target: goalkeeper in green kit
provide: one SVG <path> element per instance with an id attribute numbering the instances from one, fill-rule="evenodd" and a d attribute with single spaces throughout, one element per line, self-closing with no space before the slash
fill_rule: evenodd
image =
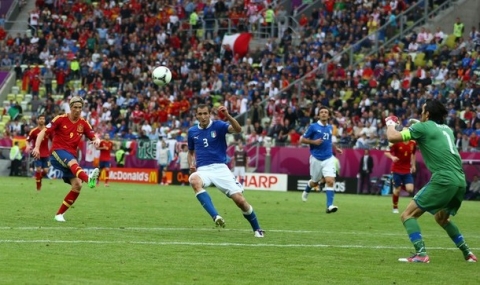
<path id="1" fill-rule="evenodd" d="M 452 130 L 444 124 L 444 120 L 448 113 L 444 105 L 439 100 L 430 100 L 422 106 L 421 122 L 411 119 L 409 129 L 399 132 L 394 128 L 398 123 L 398 118 L 391 116 L 386 118 L 387 132 L 387 138 L 392 143 L 413 140 L 417 142 L 426 165 L 432 175 L 429 183 L 424 186 L 415 196 L 401 215 L 401 219 L 415 250 L 415 254 L 411 257 L 398 259 L 402 262 L 411 262 L 428 263 L 429 259 L 417 220 L 425 211 L 434 215 L 436 221 L 446 232 L 455 244 L 462 252 L 466 262 L 476 262 L 477 258 L 470 250 L 458 228 L 449 218 L 456 214 L 461 206 L 466 189 L 466 180 L 462 165 L 461 158 L 454 144 L 454 136 Z"/>

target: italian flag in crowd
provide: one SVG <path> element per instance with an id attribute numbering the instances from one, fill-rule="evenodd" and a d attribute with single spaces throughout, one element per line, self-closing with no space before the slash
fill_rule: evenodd
<path id="1" fill-rule="evenodd" d="M 136 153 L 137 144 L 136 141 L 130 141 L 124 140 L 126 141 L 122 141 L 120 147 L 127 149 L 127 152 L 132 155 L 135 155 Z"/>

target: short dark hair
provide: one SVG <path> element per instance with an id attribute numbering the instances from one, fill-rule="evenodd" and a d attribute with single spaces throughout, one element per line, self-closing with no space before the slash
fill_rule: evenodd
<path id="1" fill-rule="evenodd" d="M 330 117 L 332 116 L 332 112 L 331 112 L 330 108 L 329 108 L 325 106 L 322 106 L 318 109 L 318 113 L 319 115 L 320 111 L 324 109 L 328 111 Z"/>
<path id="2" fill-rule="evenodd" d="M 430 120 L 439 124 L 444 124 L 445 120 L 445 118 L 448 114 L 448 112 L 444 104 L 438 100 L 436 99 L 432 99 L 434 100 L 427 100 L 426 102 L 424 111 L 429 113 L 429 120 Z"/>
<path id="3" fill-rule="evenodd" d="M 42 113 L 43 114 L 39 114 L 37 117 L 37 119 L 41 117 L 47 118 L 46 117 L 46 115 Z"/>
<path id="4" fill-rule="evenodd" d="M 211 109 L 209 105 L 205 104 L 198 104 L 195 110 L 197 113 L 199 109 L 207 108 L 209 113 L 210 113 Z"/>

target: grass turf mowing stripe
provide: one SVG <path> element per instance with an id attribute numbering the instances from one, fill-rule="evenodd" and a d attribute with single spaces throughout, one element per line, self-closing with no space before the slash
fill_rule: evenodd
<path id="1" fill-rule="evenodd" d="M 59 230 L 76 231 L 161 231 L 187 231 L 196 232 L 211 231 L 216 228 L 192 228 L 158 227 L 59 227 L 35 227 L 31 226 L 19 227 L 12 227 L 0 226 L 0 231 L 18 230 L 21 231 L 32 231 L 39 230 L 48 231 L 50 230 L 55 231 Z M 407 234 L 402 232 L 396 233 L 389 233 L 373 231 L 329 231 L 299 230 L 277 229 L 269 229 L 265 232 L 281 233 L 304 234 L 325 234 L 348 235 L 370 235 L 374 234 L 380 236 L 404 236 Z M 252 229 L 219 229 L 222 231 L 247 232 L 252 232 Z M 476 234 L 465 234 L 469 240 L 474 239 L 480 239 L 480 235 L 477 238 Z M 437 234 L 437 232 L 422 232 L 423 235 L 433 234 Z"/>
<path id="2" fill-rule="evenodd" d="M 47 243 L 70 244 L 123 244 L 146 245 L 156 245 L 161 246 L 170 245 L 193 246 L 207 246 L 220 247 L 218 246 L 227 247 L 260 247 L 305 248 L 331 248 L 362 249 L 389 249 L 393 250 L 404 249 L 411 249 L 411 246 L 399 246 L 377 245 L 370 246 L 368 245 L 346 245 L 318 244 L 280 244 L 258 243 L 226 243 L 198 242 L 176 241 L 109 241 L 87 240 L 18 240 L 11 239 L 7 240 L 0 240 L 0 243 Z M 451 247 L 429 247 L 429 250 L 458 250 L 457 248 Z M 480 248 L 470 248 L 473 250 L 479 250 Z"/>

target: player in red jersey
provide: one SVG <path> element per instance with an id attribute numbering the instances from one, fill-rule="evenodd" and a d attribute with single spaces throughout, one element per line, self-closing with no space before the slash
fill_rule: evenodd
<path id="1" fill-rule="evenodd" d="M 108 133 L 107 132 L 104 136 L 104 140 L 101 141 L 99 146 L 98 148 L 100 151 L 99 164 L 100 174 L 104 169 L 105 171 L 105 186 L 108 187 L 109 174 L 110 168 L 111 152 L 113 148 L 113 143 L 114 142 L 110 141 L 110 137 Z"/>
<path id="2" fill-rule="evenodd" d="M 384 153 L 386 156 L 390 158 L 393 162 L 391 170 L 392 174 L 393 186 L 392 203 L 393 201 L 393 213 L 399 213 L 398 208 L 398 204 L 399 196 L 401 189 L 402 184 L 407 192 L 412 193 L 414 189 L 414 182 L 412 173 L 416 171 L 415 161 L 416 143 L 415 141 L 408 141 L 406 142 L 399 142 L 394 144 L 390 146 L 390 150 Z"/>
<path id="3" fill-rule="evenodd" d="M 65 222 L 63 215 L 73 204 L 78 197 L 82 187 L 82 182 L 86 182 L 90 188 L 94 188 L 99 175 L 99 169 L 95 168 L 89 175 L 80 167 L 77 158 L 77 149 L 80 142 L 84 135 L 93 142 L 96 148 L 100 143 L 100 139 L 96 136 L 90 125 L 85 119 L 81 117 L 81 112 L 84 105 L 83 99 L 77 96 L 71 98 L 69 103 L 71 111 L 70 113 L 62 115 L 56 117 L 38 134 L 34 150 L 33 149 L 32 154 L 36 159 L 40 158 L 40 146 L 46 135 L 53 137 L 52 142 L 52 153 L 50 157 L 50 162 L 53 167 L 63 172 L 63 178 L 64 182 L 71 185 L 71 189 L 65 198 L 54 219 L 60 222 Z"/>
<path id="4" fill-rule="evenodd" d="M 48 164 L 50 154 L 49 145 L 49 140 L 48 136 L 44 136 L 46 137 L 41 141 L 40 148 L 40 157 L 34 161 L 35 169 L 36 188 L 38 192 L 41 190 L 42 182 L 42 178 L 47 175 L 49 168 L 49 162 Z M 36 140 L 38 135 L 45 127 L 45 115 L 38 115 L 37 122 L 37 127 L 33 128 L 30 132 L 27 138 L 28 144 L 27 149 L 34 148 Z"/>

